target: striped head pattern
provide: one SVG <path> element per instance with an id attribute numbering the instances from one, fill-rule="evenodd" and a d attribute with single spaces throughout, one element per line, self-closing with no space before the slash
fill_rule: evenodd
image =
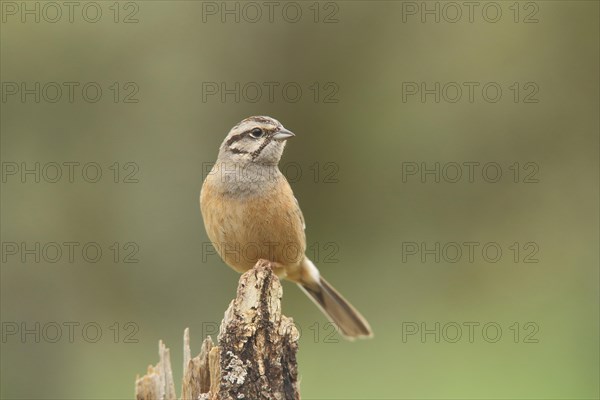
<path id="1" fill-rule="evenodd" d="M 284 128 L 280 122 L 273 118 L 264 116 L 253 116 L 243 120 L 232 128 L 222 144 L 219 153 L 219 159 L 222 161 L 228 160 L 238 163 L 254 163 L 268 165 L 276 165 L 279 161 L 282 155 L 287 140 L 295 134 Z"/>

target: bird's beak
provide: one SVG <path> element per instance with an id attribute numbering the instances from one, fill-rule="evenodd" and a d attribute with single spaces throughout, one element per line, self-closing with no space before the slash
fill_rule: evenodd
<path id="1" fill-rule="evenodd" d="M 281 141 L 286 140 L 294 136 L 295 136 L 295 134 L 288 130 L 284 128 L 281 129 L 273 135 L 273 139 Z"/>

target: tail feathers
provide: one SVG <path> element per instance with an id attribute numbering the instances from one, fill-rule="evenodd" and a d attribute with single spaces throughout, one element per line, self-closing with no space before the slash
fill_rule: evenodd
<path id="1" fill-rule="evenodd" d="M 345 299 L 323 278 L 319 276 L 319 281 L 317 285 L 311 282 L 311 284 L 298 284 L 303 291 L 315 302 L 328 318 L 335 324 L 342 335 L 351 340 L 358 338 L 366 338 L 374 336 L 368 323 L 362 315 Z"/>

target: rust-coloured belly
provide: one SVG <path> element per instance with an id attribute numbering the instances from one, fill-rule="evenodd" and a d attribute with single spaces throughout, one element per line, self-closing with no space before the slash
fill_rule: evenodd
<path id="1" fill-rule="evenodd" d="M 247 196 L 243 198 L 236 199 L 227 194 L 216 193 L 208 180 L 204 184 L 200 199 L 202 215 L 209 238 L 223 260 L 234 269 L 240 272 L 244 272 L 253 267 L 258 259 L 265 259 L 278 263 L 282 266 L 296 266 L 303 259 L 306 248 L 303 223 L 296 209 L 297 206 L 289 185 L 285 182 L 286 188 L 276 196 Z"/>

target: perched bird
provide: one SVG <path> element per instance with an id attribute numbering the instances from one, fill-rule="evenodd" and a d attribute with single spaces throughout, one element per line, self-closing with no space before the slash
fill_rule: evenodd
<path id="1" fill-rule="evenodd" d="M 344 336 L 350 339 L 372 336 L 371 328 L 363 316 L 322 277 L 314 264 L 305 255 L 306 243 L 304 218 L 288 182 L 278 167 L 287 140 L 295 135 L 283 127 L 279 121 L 266 116 L 253 116 L 243 120 L 232 128 L 220 147 L 217 161 L 203 183 L 200 195 L 200 207 L 208 237 L 224 262 L 237 271 L 242 273 L 252 268 L 260 258 L 270 261 L 276 274 L 280 277 L 295 282 L 321 309 L 337 327 Z"/>

